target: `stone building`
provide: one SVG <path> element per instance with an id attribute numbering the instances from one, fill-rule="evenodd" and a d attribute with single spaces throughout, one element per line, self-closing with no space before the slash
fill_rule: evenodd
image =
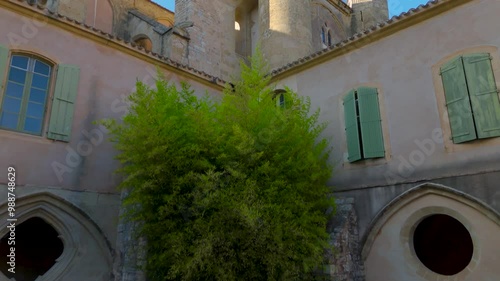
<path id="1" fill-rule="evenodd" d="M 208 1 L 176 0 L 176 14 L 147 0 L 1 0 L 0 8 L 0 238 L 0 279 L 51 281 L 144 280 L 142 273 L 136 269 L 140 257 L 131 251 L 130 226 L 120 222 L 120 194 L 116 189 L 120 179 L 113 172 L 117 167 L 116 152 L 107 140 L 107 131 L 92 122 L 104 118 L 120 118 L 128 110 L 124 98 L 133 91 L 136 79 L 152 84 L 158 67 L 171 82 L 188 81 L 197 93 L 219 97 L 226 82 L 237 74 L 240 60 L 245 60 L 259 46 L 272 68 L 271 75 L 278 88 L 287 86 L 311 98 L 312 107 L 321 109 L 320 120 L 329 122 L 325 133 L 331 140 L 334 150 L 331 161 L 334 166 L 333 176 L 329 182 L 338 201 L 338 215 L 328 224 L 332 243 L 337 247 L 324 271 L 330 280 L 407 281 L 436 280 L 499 280 L 500 267 L 500 107 L 498 86 L 500 82 L 500 39 L 497 35 L 499 0 L 436 0 L 388 20 L 387 0 L 214 0 Z M 14 210 L 16 220 L 16 275 L 9 273 L 8 216 Z M 16 189 L 9 189 L 8 167 L 15 168 Z M 15 210 L 9 208 L 10 193 L 15 193 Z"/>

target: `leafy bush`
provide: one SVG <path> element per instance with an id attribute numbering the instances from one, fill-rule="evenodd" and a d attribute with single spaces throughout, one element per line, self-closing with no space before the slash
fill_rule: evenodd
<path id="1" fill-rule="evenodd" d="M 127 219 L 141 222 L 136 234 L 147 240 L 145 269 L 149 280 L 302 280 L 323 262 L 325 248 L 329 247 L 326 226 L 329 216 L 326 211 L 334 206 L 326 183 L 331 175 L 331 167 L 327 162 L 330 151 L 328 141 L 320 136 L 326 124 L 318 124 L 319 110 L 310 115 L 310 102 L 288 89 L 284 92 L 285 106 L 277 106 L 273 90 L 268 87 L 270 80 L 264 76 L 265 64 L 259 54 L 252 59 L 251 67 L 243 66 L 241 80 L 226 88 L 220 101 L 216 102 L 207 97 L 197 98 L 185 83 L 180 90 L 159 77 L 154 90 L 139 82 L 135 93 L 130 96 L 131 108 L 121 124 L 113 120 L 104 121 L 120 153 L 118 158 L 124 166 L 119 171 L 126 176 L 120 187 L 127 189 L 128 195 L 124 201 Z"/>

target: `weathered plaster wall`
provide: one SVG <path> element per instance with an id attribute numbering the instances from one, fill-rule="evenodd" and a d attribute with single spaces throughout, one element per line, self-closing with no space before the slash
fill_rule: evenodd
<path id="1" fill-rule="evenodd" d="M 369 44 L 280 80 L 277 85 L 286 85 L 311 98 L 313 108 L 321 108 L 320 120 L 329 123 L 324 135 L 331 139 L 334 148 L 331 163 L 335 166 L 332 179 L 328 182 L 333 186 L 337 197 L 354 198 L 358 217 L 360 238 L 365 236 L 373 219 L 382 208 L 397 196 L 421 183 L 430 182 L 442 184 L 471 195 L 500 213 L 500 191 L 497 184 L 500 179 L 500 138 L 485 139 L 457 145 L 449 141 L 450 133 L 439 74 L 439 66 L 446 61 L 464 52 L 488 52 L 492 54 L 492 62 L 497 85 L 500 85 L 499 56 L 500 39 L 491 23 L 498 21 L 495 10 L 500 9 L 500 2 L 481 0 L 467 3 Z M 364 85 L 378 87 L 386 153 L 386 158 L 355 163 L 348 163 L 342 98 L 349 90 Z M 368 280 L 387 280 L 372 272 L 367 275 Z M 404 262 L 393 259 L 394 266 L 403 266 Z M 373 268 L 379 273 L 384 269 L 380 265 Z M 393 280 L 407 280 L 400 275 Z M 491 271 L 490 263 L 484 265 Z M 500 236 L 497 229 L 494 235 Z"/>
<path id="2" fill-rule="evenodd" d="M 117 152 L 113 148 L 104 129 L 92 122 L 105 118 L 120 118 L 125 114 L 127 107 L 123 99 L 134 90 L 137 79 L 151 85 L 156 74 L 156 63 L 167 79 L 178 85 L 181 80 L 191 84 L 196 94 L 203 95 L 207 92 L 215 97 L 219 95 L 219 88 L 210 82 L 204 82 L 179 70 L 174 72 L 167 71 L 164 63 L 129 47 L 115 49 L 107 38 L 98 39 L 81 29 L 73 33 L 60 27 L 58 20 L 40 21 L 43 16 L 37 15 L 37 21 L 2 7 L 0 11 L 0 21 L 10 24 L 0 24 L 0 43 L 15 52 L 27 53 L 43 57 L 57 64 L 70 64 L 80 66 L 80 76 L 70 143 L 55 142 L 46 138 L 45 134 L 49 119 L 46 113 L 43 136 L 33 136 L 0 129 L 0 169 L 6 171 L 9 166 L 16 167 L 16 199 L 20 205 L 45 194 L 54 202 L 46 208 L 43 201 L 35 202 L 24 212 L 19 211 L 19 222 L 27 218 L 32 208 L 45 208 L 50 216 L 57 217 L 56 223 L 72 230 L 71 237 L 76 241 L 73 248 L 76 258 L 72 259 L 61 280 L 112 280 L 113 263 L 120 262 L 115 259 L 124 255 L 123 240 L 117 238 L 123 232 L 119 230 L 120 193 L 115 189 L 121 179 L 113 173 L 118 167 L 118 163 L 114 158 Z M 7 172 L 0 174 L 0 217 L 6 222 L 6 194 Z M 58 202 L 73 211 L 58 210 Z M 12 42 L 13 34 L 24 40 Z M 32 29 L 33 33 L 26 33 L 28 24 Z M 51 89 L 49 99 L 53 97 Z"/>
<path id="3" fill-rule="evenodd" d="M 437 88 L 433 74 L 433 70 L 440 61 L 460 51 L 477 50 L 477 46 L 489 46 L 495 50 L 492 55 L 497 57 L 500 40 L 495 34 L 494 27 L 488 22 L 494 22 L 496 17 L 494 10 L 500 7 L 500 3 L 481 0 L 469 3 L 408 28 L 356 50 L 282 79 L 278 84 L 289 85 L 301 94 L 310 96 L 313 107 L 321 108 L 321 121 L 330 122 L 324 135 L 331 138 L 334 149 L 331 161 L 335 166 L 334 176 L 330 182 L 339 191 L 384 186 L 394 182 L 415 182 L 423 180 L 487 172 L 500 170 L 499 153 L 499 138 L 495 138 L 446 147 L 446 132 L 438 109 L 440 105 L 436 96 Z M 347 161 L 343 114 L 342 97 L 350 90 L 361 85 L 370 85 L 378 87 L 383 127 L 388 128 L 385 137 L 387 153 L 385 159 L 351 163 Z M 496 57 L 493 61 L 498 86 L 500 82 Z M 486 11 L 480 6 L 487 4 L 492 8 Z M 425 36 L 429 40 L 420 40 Z"/>
<path id="4" fill-rule="evenodd" d="M 25 23 L 22 18 L 11 12 L 1 9 L 1 18 L 10 24 L 0 26 L 0 43 L 20 52 L 27 51 L 43 56 L 57 63 L 71 64 L 79 66 L 81 71 L 71 139 L 70 143 L 55 142 L 48 140 L 45 136 L 40 137 L 0 130 L 0 136 L 2 143 L 0 150 L 3 160 L 1 166 L 16 165 L 21 175 L 18 179 L 18 185 L 56 186 L 74 190 L 87 190 L 114 193 L 118 178 L 113 173 L 118 164 L 113 158 L 115 153 L 108 141 L 98 136 L 106 137 L 93 122 L 103 118 L 118 118 L 125 113 L 124 97 L 133 91 L 137 79 L 152 82 L 156 72 L 155 66 L 119 51 L 60 29 L 49 24 L 39 28 L 37 35 L 26 43 L 19 46 L 12 46 L 7 35 L 12 32 L 21 34 Z M 207 90 L 212 93 L 216 91 L 191 80 L 173 73 L 166 73 L 167 77 L 173 81 L 187 80 L 199 94 L 203 94 Z M 68 167 L 60 178 L 54 171 L 54 162 Z M 91 150 L 85 158 L 77 155 L 79 150 Z M 88 143 L 90 137 L 96 144 L 87 149 L 83 143 Z M 6 174 L 1 174 L 0 182 L 7 182 Z"/>

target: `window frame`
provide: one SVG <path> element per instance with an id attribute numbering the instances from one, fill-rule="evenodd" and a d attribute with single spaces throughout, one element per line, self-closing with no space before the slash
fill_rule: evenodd
<path id="1" fill-rule="evenodd" d="M 500 145 L 500 137 L 496 137 L 480 139 L 475 139 L 467 142 L 459 143 L 454 143 L 453 141 L 450 120 L 447 108 L 443 82 L 440 74 L 441 70 L 441 67 L 457 57 L 477 53 L 489 53 L 491 57 L 491 64 L 493 73 L 497 87 L 500 87 L 500 55 L 498 47 L 494 46 L 478 46 L 457 51 L 443 57 L 433 65 L 431 69 L 439 116 L 439 123 L 441 127 L 445 150 L 446 152 L 450 153 L 474 149 L 478 149 L 485 146 L 496 145 Z M 500 93 L 497 93 L 499 98 L 500 100 Z"/>
<path id="2" fill-rule="evenodd" d="M 8 63 L 5 73 L 5 77 L 0 77 L 5 84 L 4 88 L 0 92 L 0 113 L 3 112 L 3 103 L 7 89 L 8 81 L 12 66 L 12 58 L 15 56 L 21 56 L 29 58 L 28 70 L 26 75 L 22 97 L 22 102 L 20 112 L 24 108 L 27 110 L 26 106 L 28 102 L 26 96 L 30 93 L 32 80 L 30 83 L 29 77 L 33 77 L 33 71 L 29 72 L 31 61 L 39 61 L 50 66 L 50 72 L 48 78 L 48 82 L 43 112 L 41 120 L 41 130 L 39 134 L 23 130 L 18 128 L 14 129 L 4 127 L 0 127 L 0 131 L 5 131 L 17 133 L 24 135 L 38 137 L 46 137 L 49 120 L 48 116 L 51 111 L 52 101 L 54 90 L 55 81 L 57 74 L 58 64 L 52 60 L 40 54 L 24 50 L 10 49 L 7 61 Z M 27 117 L 24 115 L 23 120 Z"/>

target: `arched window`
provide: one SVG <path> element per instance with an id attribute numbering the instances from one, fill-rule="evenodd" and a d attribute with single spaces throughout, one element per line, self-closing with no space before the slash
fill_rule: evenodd
<path id="1" fill-rule="evenodd" d="M 327 38 L 328 36 L 327 40 L 328 38 L 328 46 L 331 46 L 332 44 L 332 37 L 331 32 L 332 31 L 328 30 Z"/>
<path id="2" fill-rule="evenodd" d="M 11 56 L 7 78 L 5 82 L 5 91 L 3 94 L 0 109 L 0 127 L 3 128 L 27 133 L 37 135 L 41 135 L 48 97 L 48 93 L 52 74 L 52 66 L 48 63 L 35 57 L 19 54 L 15 54 Z"/>
<path id="3" fill-rule="evenodd" d="M 77 65 L 61 64 L 56 66 L 48 60 L 35 55 L 12 52 L 6 47 L 0 44 L 0 88 L 4 89 L 0 94 L 0 128 L 39 136 L 46 132 L 46 137 L 52 140 L 70 142 L 73 122 L 73 117 L 80 80 L 80 69 Z M 50 122 L 44 131 L 45 115 L 50 115 Z M 48 108 L 49 96 L 52 96 L 51 103 L 51 111 L 46 114 Z M 52 88 L 51 81 L 55 82 Z"/>
<path id="4" fill-rule="evenodd" d="M 235 23 L 235 29 L 236 31 L 240 31 L 241 29 L 240 25 L 236 20 Z"/>
<path id="5" fill-rule="evenodd" d="M 147 51 L 151 52 L 153 47 L 152 42 L 147 36 L 143 35 L 140 36 L 135 38 L 134 43 L 138 46 L 143 48 Z"/>
<path id="6" fill-rule="evenodd" d="M 323 26 L 321 29 L 321 40 L 323 44 L 326 44 L 326 40 L 325 29 Z"/>

